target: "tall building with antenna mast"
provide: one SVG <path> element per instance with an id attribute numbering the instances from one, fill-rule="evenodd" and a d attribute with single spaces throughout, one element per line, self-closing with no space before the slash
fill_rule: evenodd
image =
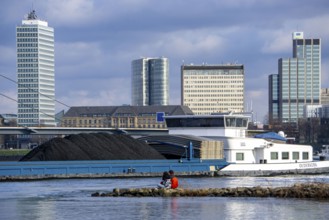
<path id="1" fill-rule="evenodd" d="M 38 19 L 35 10 L 32 10 L 22 22 L 22 24 L 16 27 L 17 64 L 18 98 L 18 126 L 55 126 L 55 88 L 54 55 L 54 29 L 48 26 L 48 22 Z"/>
<path id="2" fill-rule="evenodd" d="M 269 76 L 269 118 L 271 125 L 276 122 L 287 123 L 298 123 L 298 119 L 304 117 L 304 109 L 307 105 L 312 106 L 321 105 L 321 39 L 310 39 L 312 38 L 304 39 L 304 32 L 295 32 L 292 34 L 293 52 L 293 58 L 280 58 L 278 62 L 278 74 L 273 74 Z"/>

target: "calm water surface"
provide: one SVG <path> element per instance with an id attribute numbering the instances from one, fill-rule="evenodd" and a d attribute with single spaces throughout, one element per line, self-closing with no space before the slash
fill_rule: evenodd
<path id="1" fill-rule="evenodd" d="M 278 219 L 296 219 L 300 220 L 307 219 L 329 219 L 329 201 L 323 201 L 304 199 L 255 198 L 228 198 L 212 197 L 190 198 L 158 198 L 90 197 L 91 193 L 98 191 L 103 192 L 110 191 L 114 188 L 135 187 L 153 187 L 159 182 L 159 178 L 132 178 L 130 179 L 76 179 L 54 180 L 19 182 L 0 182 L 0 219 L 40 219 L 44 220 L 71 219 L 141 219 Z M 310 182 L 329 182 L 329 175 L 321 175 L 317 176 L 294 176 L 258 178 L 247 177 L 237 178 L 180 178 L 180 186 L 184 188 L 208 188 L 251 186 L 268 186 L 272 187 L 281 186 L 289 186 L 295 183 Z"/>

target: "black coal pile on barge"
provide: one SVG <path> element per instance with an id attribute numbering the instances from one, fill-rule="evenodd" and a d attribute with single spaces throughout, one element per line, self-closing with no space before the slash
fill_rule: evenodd
<path id="1" fill-rule="evenodd" d="M 63 138 L 55 138 L 48 141 L 34 149 L 19 160 L 22 161 L 55 161 L 78 160 L 137 160 L 160 159 L 166 159 L 160 153 L 143 141 L 137 140 L 128 135 L 118 134 L 96 133 L 89 134 L 70 135 Z"/>

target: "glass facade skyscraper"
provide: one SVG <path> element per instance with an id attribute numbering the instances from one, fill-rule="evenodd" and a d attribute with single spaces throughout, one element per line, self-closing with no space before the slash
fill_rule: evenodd
<path id="1" fill-rule="evenodd" d="M 305 105 L 319 105 L 321 102 L 320 97 L 321 93 L 321 89 L 320 85 L 321 81 L 321 44 L 320 39 L 304 39 L 303 32 L 293 32 L 293 58 L 284 58 L 279 59 L 278 71 L 278 75 L 271 75 L 269 78 L 269 83 L 273 87 L 269 86 L 269 111 L 270 121 L 277 120 L 281 122 L 298 122 L 298 118 L 302 118 Z M 277 95 L 279 100 L 274 99 Z"/>
<path id="2" fill-rule="evenodd" d="M 17 64 L 18 98 L 18 126 L 55 126 L 55 89 L 54 66 L 54 29 L 48 26 L 47 22 L 38 19 L 33 9 L 28 15 L 26 19 L 22 21 L 22 25 L 16 27 Z"/>
<path id="3" fill-rule="evenodd" d="M 316 104 L 314 105 L 320 104 L 321 90 L 321 46 L 320 39 L 302 39 L 295 37 L 296 33 L 303 33 L 301 32 L 295 32 L 293 36 L 294 36 L 293 40 L 293 57 L 299 59 L 304 59 L 305 65 L 305 76 L 299 75 L 299 78 L 304 78 L 304 85 L 308 85 L 305 91 L 305 98 L 307 104 Z"/>
<path id="4" fill-rule="evenodd" d="M 273 74 L 269 76 L 269 91 L 271 91 L 269 95 L 269 117 L 272 119 L 278 119 L 279 117 L 279 95 L 279 79 L 278 74 Z"/>
<path id="5" fill-rule="evenodd" d="M 161 105 L 169 105 L 169 63 L 167 58 L 142 58 L 137 60 L 132 61 L 132 105 L 135 106 Z"/>
<path id="6" fill-rule="evenodd" d="M 280 116 L 282 122 L 297 122 L 298 118 L 303 117 L 303 108 L 306 103 L 308 103 L 306 94 L 307 88 L 305 77 L 306 74 L 305 69 L 305 60 L 296 58 L 290 58 L 286 59 L 279 59 L 279 85 L 281 85 L 280 92 L 279 101 L 281 109 Z"/>

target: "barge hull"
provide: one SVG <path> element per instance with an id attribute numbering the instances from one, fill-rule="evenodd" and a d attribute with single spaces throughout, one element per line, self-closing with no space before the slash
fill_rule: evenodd
<path id="1" fill-rule="evenodd" d="M 313 162 L 293 163 L 271 164 L 231 164 L 216 172 L 216 176 L 227 176 L 238 177 L 247 176 L 251 177 L 260 176 L 276 176 L 280 175 L 301 174 L 322 174 L 329 173 L 329 161 L 311 161 Z"/>
<path id="2" fill-rule="evenodd" d="M 11 180 L 25 180 L 58 178 L 86 178 L 109 177 L 128 177 L 151 176 L 155 176 L 162 175 L 163 172 L 171 169 L 175 171 L 177 175 L 188 175 L 201 174 L 213 172 L 227 166 L 227 162 L 224 160 L 206 160 L 194 159 L 192 160 L 104 160 L 82 161 L 42 161 L 34 162 L 0 162 L 0 181 Z"/>

